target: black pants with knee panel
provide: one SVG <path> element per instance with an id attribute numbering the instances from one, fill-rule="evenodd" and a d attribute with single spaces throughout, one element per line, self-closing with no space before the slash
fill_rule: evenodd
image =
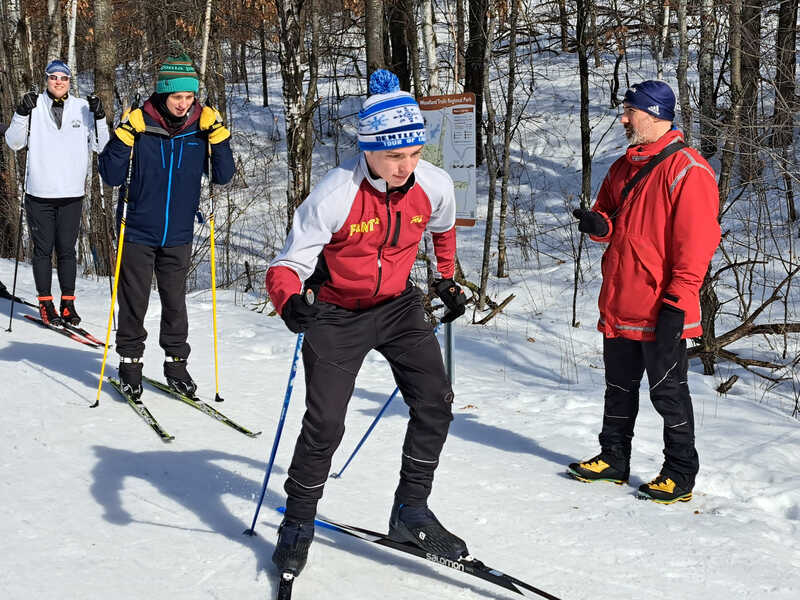
<path id="1" fill-rule="evenodd" d="M 394 378 L 409 409 L 409 419 L 403 444 L 400 479 L 395 495 L 404 504 L 424 504 L 431 491 L 434 473 L 452 420 L 453 393 L 446 375 L 439 345 L 423 308 L 421 294 L 417 288 L 410 288 L 400 296 L 373 308 L 355 311 L 324 303 L 318 321 L 305 335 L 302 349 L 306 383 L 306 410 L 285 485 L 287 496 L 287 517 L 304 520 L 312 519 L 329 473 L 332 457 L 343 436 L 346 410 L 353 391 L 357 374 L 367 353 L 375 348 L 390 364 Z"/>
<path id="2" fill-rule="evenodd" d="M 699 469 L 699 461 L 695 446 L 693 409 L 687 381 L 688 362 L 685 339 L 667 351 L 660 350 L 655 342 L 634 341 L 623 338 L 604 338 L 604 357 L 606 384 L 603 424 L 599 439 L 603 451 L 616 457 L 622 462 L 630 460 L 632 438 L 639 407 L 639 388 L 643 373 L 647 372 L 651 402 L 664 421 L 663 435 L 665 459 L 661 473 L 670 477 L 679 485 L 691 489 L 694 485 L 695 477 Z"/>

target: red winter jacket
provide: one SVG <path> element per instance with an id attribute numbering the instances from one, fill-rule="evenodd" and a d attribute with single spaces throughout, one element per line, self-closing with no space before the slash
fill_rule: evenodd
<path id="1" fill-rule="evenodd" d="M 670 304 L 685 312 L 683 338 L 698 337 L 702 332 L 700 321 L 699 291 L 711 259 L 720 241 L 720 228 L 717 220 L 719 201 L 715 175 L 708 163 L 692 148 L 682 149 L 667 158 L 629 192 L 624 206 L 619 207 L 619 199 L 624 186 L 648 160 L 673 141 L 682 140 L 682 132 L 673 129 L 653 143 L 642 146 L 632 146 L 611 167 L 602 185 L 593 209 L 603 215 L 609 225 L 609 232 L 603 238 L 592 236 L 595 241 L 610 243 L 602 258 L 603 281 L 599 299 L 600 318 L 597 328 L 608 337 L 621 337 L 637 340 L 653 340 L 658 313 L 663 303 Z"/>
<path id="2" fill-rule="evenodd" d="M 309 196 L 295 211 L 292 229 L 282 251 L 271 263 L 266 276 L 267 292 L 279 314 L 289 296 L 301 292 L 304 281 L 319 289 L 317 299 L 351 309 L 365 309 L 401 294 L 406 288 L 419 243 L 426 229 L 432 232 L 436 269 L 443 278 L 453 278 L 456 243 L 455 230 L 455 198 L 452 180 L 446 172 L 421 159 L 403 190 L 387 193 L 384 179 L 372 179 L 362 154 L 329 172 L 314 188 Z"/>

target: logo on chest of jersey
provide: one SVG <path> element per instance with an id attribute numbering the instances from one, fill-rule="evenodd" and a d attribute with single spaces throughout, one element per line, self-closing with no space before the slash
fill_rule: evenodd
<path id="1" fill-rule="evenodd" d="M 73 120 L 72 122 L 72 126 L 73 128 L 77 128 L 81 127 L 81 123 L 82 124 L 80 120 Z"/>
<path id="2" fill-rule="evenodd" d="M 422 223 L 423 221 L 423 216 L 421 215 L 416 215 L 411 218 L 410 223 L 413 224 L 418 223 Z"/>
<path id="3" fill-rule="evenodd" d="M 376 217 L 359 223 L 354 223 L 350 225 L 350 230 L 349 237 L 355 234 L 361 234 L 370 233 L 374 231 L 376 226 L 380 224 L 380 219 Z"/>

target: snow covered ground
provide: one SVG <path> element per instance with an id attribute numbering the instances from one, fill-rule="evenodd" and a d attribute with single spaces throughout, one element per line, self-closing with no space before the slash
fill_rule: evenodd
<path id="1" fill-rule="evenodd" d="M 565 263 L 535 273 L 538 289 L 508 286 L 520 299 L 485 328 L 457 323 L 455 418 L 436 479 L 431 506 L 447 526 L 465 538 L 476 557 L 565 600 L 642 598 L 793 599 L 800 597 L 800 426 L 782 401 L 740 383 L 724 398 L 714 391 L 717 379 L 703 377 L 693 362 L 689 380 L 694 397 L 701 468 L 693 502 L 667 507 L 635 500 L 635 488 L 658 472 L 661 462 L 661 420 L 644 395 L 634 443 L 631 485 L 582 484 L 564 476 L 565 464 L 594 454 L 601 416 L 603 382 L 600 335 L 595 331 L 592 299 L 586 299 L 582 328 L 569 328 L 567 293 L 572 267 Z M 302 415 L 303 379 L 300 368 L 273 474 L 253 539 L 241 533 L 250 525 L 282 404 L 295 338 L 278 320 L 233 303 L 232 293 L 220 292 L 221 411 L 263 436 L 252 440 L 149 388 L 144 398 L 153 413 L 176 440 L 166 445 L 104 384 L 100 408 L 88 409 L 95 396 L 102 355 L 18 318 L 32 309 L 19 306 L 12 333 L 0 332 L 0 380 L 2 384 L 0 543 L 0 597 L 11 599 L 50 598 L 264 598 L 274 595 L 276 577 L 270 560 L 280 515 L 273 509 L 284 502 L 282 486 Z M 509 598 L 514 595 L 459 573 L 331 532 L 319 529 L 307 567 L 295 586 L 295 598 L 436 599 Z M 398 397 L 340 480 L 330 480 L 319 510 L 331 519 L 385 531 L 397 473 L 407 410 Z M 383 358 L 373 353 L 364 364 L 351 402 L 345 438 L 332 466 L 339 469 L 395 386 Z M 207 400 L 214 395 L 210 292 L 190 294 L 190 368 Z M 107 282 L 78 279 L 78 307 L 89 330 L 104 334 L 108 300 Z M 154 292 L 146 325 L 151 335 L 145 357 L 145 373 L 160 377 L 162 354 L 157 345 L 158 299 Z M 18 292 L 26 298 L 34 296 L 30 267 L 21 265 Z M 13 262 L 0 260 L 0 278 L 11 287 Z M 8 301 L 0 300 L 3 330 L 7 327 Z M 114 375 L 118 358 L 111 350 L 107 372 Z"/>

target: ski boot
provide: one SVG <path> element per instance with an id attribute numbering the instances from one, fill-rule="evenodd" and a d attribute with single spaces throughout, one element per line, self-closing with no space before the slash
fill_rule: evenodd
<path id="1" fill-rule="evenodd" d="M 278 541 L 271 559 L 281 574 L 290 573 L 295 577 L 299 575 L 306 564 L 308 552 L 314 536 L 314 521 L 297 521 L 286 516 L 278 529 Z"/>
<path id="2" fill-rule="evenodd" d="M 571 463 L 568 467 L 567 473 L 574 478 L 580 481 L 591 483 L 597 481 L 604 481 L 613 483 L 620 485 L 627 482 L 629 477 L 629 465 L 626 460 L 624 469 L 614 465 L 620 465 L 621 459 L 606 453 L 602 452 L 594 457 L 582 462 Z"/>
<path id="3" fill-rule="evenodd" d="M 396 499 L 391 512 L 388 537 L 394 541 L 411 543 L 429 553 L 455 561 L 470 554 L 464 541 L 444 528 L 432 512 L 426 505 L 414 506 L 403 504 Z"/>
<path id="4" fill-rule="evenodd" d="M 38 296 L 40 318 L 45 324 L 60 327 L 63 325 L 62 319 L 56 311 L 53 301 L 53 296 Z"/>
<path id="5" fill-rule="evenodd" d="M 650 482 L 642 485 L 638 488 L 637 498 L 645 500 L 650 500 L 662 504 L 671 504 L 677 502 L 689 502 L 692 498 L 692 491 L 676 484 L 674 480 L 664 474 L 660 474 Z"/>
<path id="6" fill-rule="evenodd" d="M 188 373 L 186 365 L 187 361 L 183 358 L 172 356 L 167 356 L 164 365 L 164 374 L 168 384 L 171 389 L 178 393 L 194 399 L 197 388 L 196 384 Z"/>
<path id="7" fill-rule="evenodd" d="M 60 311 L 60 315 L 64 322 L 73 326 L 79 326 L 81 319 L 76 310 L 74 305 L 75 295 L 69 296 L 61 295 Z"/>
<path id="8" fill-rule="evenodd" d="M 142 375 L 143 365 L 140 361 L 140 357 L 129 358 L 131 357 L 121 357 L 118 371 L 122 392 L 128 396 L 134 401 L 138 401 L 141 396 L 143 391 L 142 382 Z"/>

